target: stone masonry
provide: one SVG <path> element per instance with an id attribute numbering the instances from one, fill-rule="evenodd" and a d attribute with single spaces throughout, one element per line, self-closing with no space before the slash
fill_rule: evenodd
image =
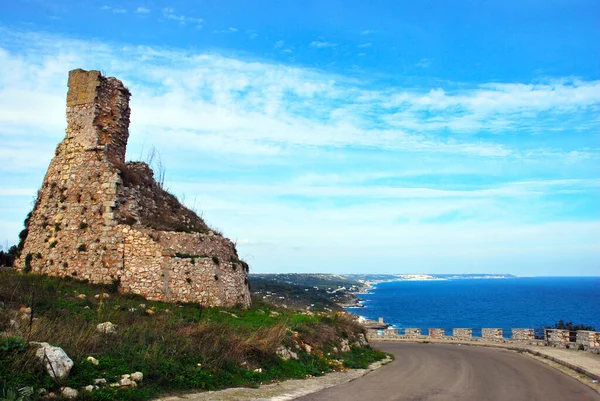
<path id="1" fill-rule="evenodd" d="M 152 170 L 144 162 L 125 163 L 130 111 L 129 104 L 130 92 L 119 80 L 102 76 L 99 71 L 77 70 L 69 72 L 66 137 L 58 146 L 45 177 L 33 210 L 26 223 L 27 234 L 20 257 L 16 262 L 17 268 L 28 272 L 88 280 L 93 283 L 117 284 L 120 292 L 140 294 L 148 299 L 175 302 L 191 302 L 219 306 L 250 305 L 247 264 L 239 259 L 234 244 L 228 239 L 210 229 L 201 218 L 185 207 L 155 181 Z"/>

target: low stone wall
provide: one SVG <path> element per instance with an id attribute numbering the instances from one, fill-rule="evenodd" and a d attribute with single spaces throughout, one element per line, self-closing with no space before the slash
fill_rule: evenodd
<path id="1" fill-rule="evenodd" d="M 577 344 L 582 346 L 586 349 L 593 349 L 600 350 L 600 332 L 586 331 L 577 331 L 577 335 L 576 340 Z"/>
<path id="2" fill-rule="evenodd" d="M 517 328 L 511 329 L 511 335 L 505 337 L 503 329 L 497 328 L 482 328 L 480 337 L 473 337 L 473 329 L 467 328 L 456 328 L 452 329 L 452 335 L 448 336 L 445 335 L 445 330 L 440 328 L 431 328 L 426 330 L 427 334 L 423 335 L 420 328 L 408 328 L 404 329 L 404 335 L 400 334 L 398 329 L 388 329 L 383 330 L 367 329 L 367 338 L 372 340 L 383 339 L 389 340 L 392 339 L 406 340 L 415 339 L 426 340 L 431 339 L 451 341 L 488 342 L 492 342 L 537 345 L 543 345 L 576 349 L 600 353 L 600 332 L 586 331 L 581 331 L 572 332 L 565 330 L 546 329 L 544 339 L 536 339 L 534 329 L 529 329 Z"/>
<path id="3" fill-rule="evenodd" d="M 545 340 L 535 338 L 533 329 L 512 329 L 511 337 L 503 337 L 503 330 L 495 328 L 491 329 L 483 328 L 481 337 L 473 337 L 473 329 L 467 328 L 456 328 L 452 329 L 452 335 L 446 336 L 445 329 L 439 328 L 431 328 L 426 331 L 427 334 L 423 335 L 420 328 L 408 328 L 404 329 L 404 335 L 400 334 L 398 329 L 392 329 L 388 328 L 383 330 L 367 329 L 367 337 L 374 340 L 381 339 L 391 340 L 395 339 L 404 340 L 416 339 L 425 340 L 431 339 L 460 342 L 464 341 L 473 342 L 491 342 L 514 343 L 537 345 L 545 345 Z M 592 338 L 592 343 L 594 336 L 589 336 L 585 338 Z"/>
<path id="4" fill-rule="evenodd" d="M 550 346 L 594 351 L 600 353 L 600 333 L 592 331 L 574 331 L 554 329 L 545 329 L 545 335 L 546 343 Z"/>

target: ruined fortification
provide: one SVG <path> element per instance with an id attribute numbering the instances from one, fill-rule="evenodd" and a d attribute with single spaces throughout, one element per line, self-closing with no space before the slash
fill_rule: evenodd
<path id="1" fill-rule="evenodd" d="M 185 207 L 154 180 L 153 172 L 145 162 L 125 162 L 130 111 L 129 104 L 130 91 L 119 80 L 102 76 L 99 71 L 77 70 L 69 72 L 66 137 L 58 146 L 45 177 L 33 210 L 26 223 L 26 236 L 20 258 L 15 262 L 18 268 L 29 272 L 57 276 L 69 276 L 94 283 L 117 283 L 121 292 L 140 294 L 148 299 L 175 302 L 198 302 L 204 305 L 249 306 L 248 265 L 239 259 L 233 242 L 210 230 L 201 218 Z"/>

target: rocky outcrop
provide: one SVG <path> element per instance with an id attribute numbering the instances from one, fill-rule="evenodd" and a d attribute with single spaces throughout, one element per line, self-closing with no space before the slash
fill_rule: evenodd
<path id="1" fill-rule="evenodd" d="M 70 276 L 92 282 L 117 285 L 120 291 L 139 294 L 149 299 L 176 302 L 197 302 L 204 305 L 247 306 L 251 303 L 248 282 L 248 265 L 239 259 L 234 245 L 230 240 L 211 230 L 200 217 L 180 203 L 175 197 L 164 190 L 147 164 L 139 162 L 124 163 L 128 136 L 130 91 L 119 80 L 102 76 L 99 71 L 72 70 L 69 74 L 69 89 L 67 97 L 67 122 L 66 137 L 58 146 L 48 169 L 31 215 L 27 220 L 21 256 L 15 263 L 18 268 L 27 272 L 60 276 Z"/>

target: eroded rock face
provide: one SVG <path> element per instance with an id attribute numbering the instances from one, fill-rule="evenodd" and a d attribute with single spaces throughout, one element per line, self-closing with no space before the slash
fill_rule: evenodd
<path id="1" fill-rule="evenodd" d="M 230 240 L 212 232 L 202 219 L 183 205 L 156 182 L 152 171 L 145 162 L 125 163 L 126 146 L 129 134 L 129 91 L 118 79 L 104 77 L 97 71 L 72 70 L 69 74 L 69 91 L 67 97 L 67 122 L 66 137 L 58 146 L 49 167 L 27 226 L 28 233 L 20 259 L 15 264 L 19 269 L 35 273 L 86 279 L 93 283 L 118 283 L 120 291 L 142 295 L 148 299 L 175 302 L 197 302 L 204 305 L 249 306 L 248 265 L 239 259 L 234 245 Z"/>

